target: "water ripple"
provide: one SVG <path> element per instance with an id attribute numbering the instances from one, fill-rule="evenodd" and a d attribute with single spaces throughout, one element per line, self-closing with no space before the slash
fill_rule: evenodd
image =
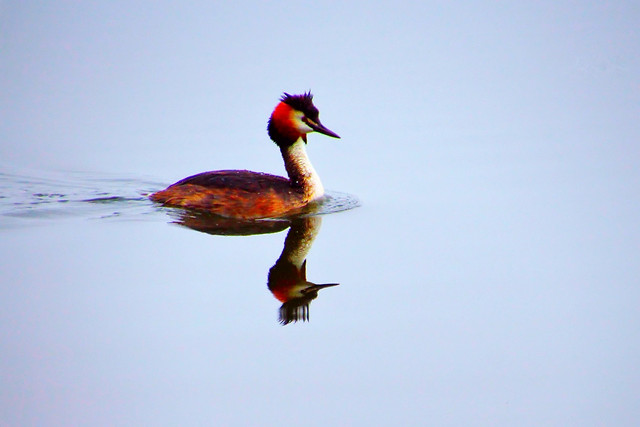
<path id="1" fill-rule="evenodd" d="M 0 172 L 0 228 L 12 228 L 37 223 L 33 220 L 47 221 L 68 218 L 103 219 L 112 219 L 132 221 L 146 220 L 152 215 L 158 217 L 175 208 L 160 208 L 148 199 L 147 195 L 167 185 L 137 177 L 132 178 L 84 173 L 50 173 L 46 175 L 30 176 Z M 329 191 L 323 199 L 298 212 L 295 216 L 320 215 L 348 210 L 358 206 L 360 201 L 348 194 Z"/>
<path id="2" fill-rule="evenodd" d="M 33 223 L 34 219 L 43 220 L 83 217 L 87 219 L 110 218 L 133 220 L 139 219 L 140 215 L 154 213 L 153 205 L 145 195 L 163 186 L 159 183 L 135 178 L 113 177 L 106 175 L 79 173 L 49 174 L 45 176 L 28 176 L 0 172 L 0 228 L 9 228 Z"/>

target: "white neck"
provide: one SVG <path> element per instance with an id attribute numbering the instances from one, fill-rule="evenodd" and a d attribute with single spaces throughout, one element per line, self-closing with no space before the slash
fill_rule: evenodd
<path id="1" fill-rule="evenodd" d="M 306 152 L 306 144 L 300 137 L 295 143 L 288 147 L 281 149 L 282 154 L 285 164 L 286 169 L 293 186 L 298 187 L 303 189 L 306 199 L 309 201 L 322 197 L 324 193 L 324 188 L 318 175 L 310 161 Z"/>

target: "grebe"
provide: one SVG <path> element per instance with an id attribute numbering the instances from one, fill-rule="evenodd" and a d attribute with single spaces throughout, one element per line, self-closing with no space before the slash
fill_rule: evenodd
<path id="1" fill-rule="evenodd" d="M 201 173 L 181 180 L 161 191 L 155 193 L 150 196 L 151 200 L 170 206 L 202 210 L 226 217 L 245 219 L 274 218 L 281 216 L 301 208 L 323 196 L 324 188 L 306 153 L 307 133 L 315 131 L 334 138 L 340 138 L 337 134 L 323 126 L 319 119 L 319 112 L 312 101 L 313 95 L 308 92 L 301 95 L 292 95 L 285 93 L 271 115 L 268 124 L 268 134 L 280 149 L 289 179 L 273 175 L 243 170 L 226 170 Z"/>

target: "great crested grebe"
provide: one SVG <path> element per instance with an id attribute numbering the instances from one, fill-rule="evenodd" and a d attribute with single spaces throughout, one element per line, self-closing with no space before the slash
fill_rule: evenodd
<path id="1" fill-rule="evenodd" d="M 300 95 L 290 95 L 285 93 L 271 115 L 268 124 L 268 134 L 280 149 L 289 179 L 278 176 L 244 170 L 225 170 L 201 173 L 181 180 L 161 191 L 155 193 L 150 196 L 151 200 L 170 206 L 202 210 L 226 217 L 245 219 L 274 218 L 299 209 L 323 196 L 324 188 L 306 153 L 307 133 L 315 131 L 336 138 L 340 138 L 337 134 L 323 126 L 319 119 L 319 112 L 312 102 L 313 95 L 309 92 Z"/>

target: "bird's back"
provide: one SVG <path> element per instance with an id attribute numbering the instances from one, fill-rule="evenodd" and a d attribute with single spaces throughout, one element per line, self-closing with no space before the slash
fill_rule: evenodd
<path id="1" fill-rule="evenodd" d="M 171 206 L 204 210 L 223 216 L 229 217 L 249 219 L 278 217 L 303 206 L 307 203 L 301 190 L 293 187 L 289 179 L 274 175 L 243 170 L 226 170 L 222 171 L 206 172 L 191 176 L 175 183 L 164 190 L 155 193 L 150 196 L 152 200 Z"/>

